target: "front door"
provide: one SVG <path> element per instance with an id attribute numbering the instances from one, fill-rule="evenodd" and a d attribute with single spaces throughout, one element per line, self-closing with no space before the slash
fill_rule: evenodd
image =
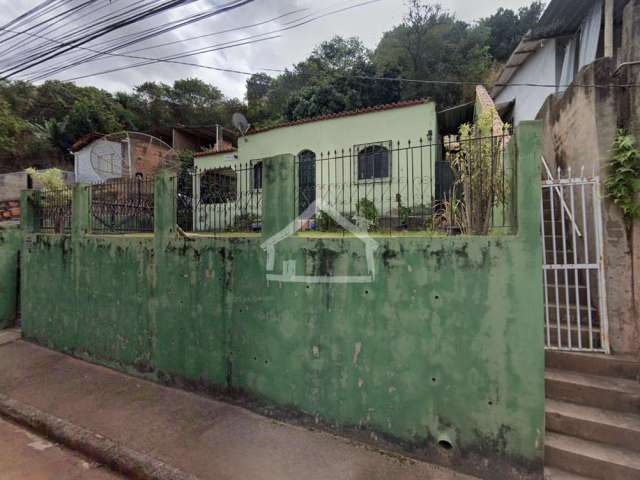
<path id="1" fill-rule="evenodd" d="M 316 199 L 316 155 L 307 149 L 299 154 L 298 171 L 298 176 L 299 190 L 298 199 L 299 205 L 298 214 L 302 214 Z"/>

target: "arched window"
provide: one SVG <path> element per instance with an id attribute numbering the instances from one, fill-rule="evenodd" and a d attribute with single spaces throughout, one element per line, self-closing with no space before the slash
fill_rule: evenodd
<path id="1" fill-rule="evenodd" d="M 358 180 L 379 179 L 388 178 L 390 173 L 390 159 L 389 150 L 381 145 L 373 145 L 362 148 L 358 154 Z"/>

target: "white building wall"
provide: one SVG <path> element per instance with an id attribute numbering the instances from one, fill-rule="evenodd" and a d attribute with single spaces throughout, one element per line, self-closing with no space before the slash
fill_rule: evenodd
<path id="1" fill-rule="evenodd" d="M 510 84 L 501 91 L 495 99 L 496 104 L 515 100 L 514 119 L 514 125 L 518 125 L 521 121 L 534 120 L 549 95 L 556 93 L 556 39 L 545 40 L 544 46 L 528 58 L 524 64 L 519 67 L 516 73 L 509 82 Z M 535 87 L 523 85 L 510 85 L 514 84 L 528 84 L 526 83 L 553 85 L 553 87 Z"/>
<path id="2" fill-rule="evenodd" d="M 122 159 L 121 148 L 121 144 L 104 140 L 97 140 L 74 153 L 74 167 L 76 182 L 87 183 L 99 183 L 111 178 L 116 178 L 120 177 L 122 173 L 121 166 Z M 91 160 L 91 154 L 92 150 L 96 145 L 105 147 L 104 143 L 113 148 L 108 149 L 113 151 L 115 156 L 113 162 L 116 167 L 114 172 L 110 175 L 103 171 L 98 174 L 93 167 Z"/>

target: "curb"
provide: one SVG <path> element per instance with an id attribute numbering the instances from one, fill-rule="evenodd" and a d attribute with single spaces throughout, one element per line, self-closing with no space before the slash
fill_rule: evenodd
<path id="1" fill-rule="evenodd" d="M 0 393 L 0 415 L 20 425 L 24 426 L 84 455 L 97 462 L 105 465 L 129 478 L 144 480 L 199 480 L 194 476 L 183 472 L 155 458 L 122 445 L 101 435 L 41 411 L 29 405 L 16 401 Z"/>

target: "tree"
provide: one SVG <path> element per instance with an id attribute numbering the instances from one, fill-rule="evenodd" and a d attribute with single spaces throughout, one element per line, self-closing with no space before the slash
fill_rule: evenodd
<path id="1" fill-rule="evenodd" d="M 20 138 L 29 131 L 29 124 L 25 121 L 14 114 L 9 105 L 5 100 L 0 100 L 0 154 L 9 154 L 14 153 L 19 145 Z"/>
<path id="2" fill-rule="evenodd" d="M 409 0 L 408 5 L 409 9 L 401 24 L 384 34 L 374 54 L 374 61 L 379 71 L 395 68 L 403 78 L 421 80 L 446 80 L 454 82 L 482 83 L 490 69 L 491 61 L 486 44 L 490 30 L 481 26 L 473 26 L 458 20 L 439 5 L 425 3 L 421 0 Z M 447 84 L 427 84 L 405 82 L 402 86 L 401 95 L 403 99 L 432 98 L 442 108 L 460 103 L 472 95 L 472 90 L 465 91 L 461 85 Z"/>
<path id="3" fill-rule="evenodd" d="M 293 120 L 363 108 L 396 101 L 400 98 L 398 82 L 380 82 L 368 78 L 379 75 L 372 61 L 372 52 L 356 38 L 336 37 L 320 44 L 307 59 L 295 65 L 294 68 L 273 80 L 264 101 L 263 108 L 269 113 L 258 120 L 267 123 L 278 120 Z M 382 74 L 388 78 L 398 75 L 396 69 L 387 69 Z M 256 109 L 250 109 L 250 113 L 256 113 Z"/>
<path id="4" fill-rule="evenodd" d="M 491 32 L 489 40 L 489 51 L 495 60 L 502 63 L 507 61 L 509 57 L 523 37 L 538 21 L 544 9 L 544 4 L 540 1 L 534 1 L 527 7 L 521 7 L 517 13 L 510 9 L 499 8 L 496 13 L 484 19 L 480 20 L 480 25 L 487 27 Z"/>
<path id="5" fill-rule="evenodd" d="M 264 73 L 259 73 L 251 76 L 246 82 L 246 98 L 249 108 L 255 108 L 265 100 L 274 80 L 271 77 Z"/>

